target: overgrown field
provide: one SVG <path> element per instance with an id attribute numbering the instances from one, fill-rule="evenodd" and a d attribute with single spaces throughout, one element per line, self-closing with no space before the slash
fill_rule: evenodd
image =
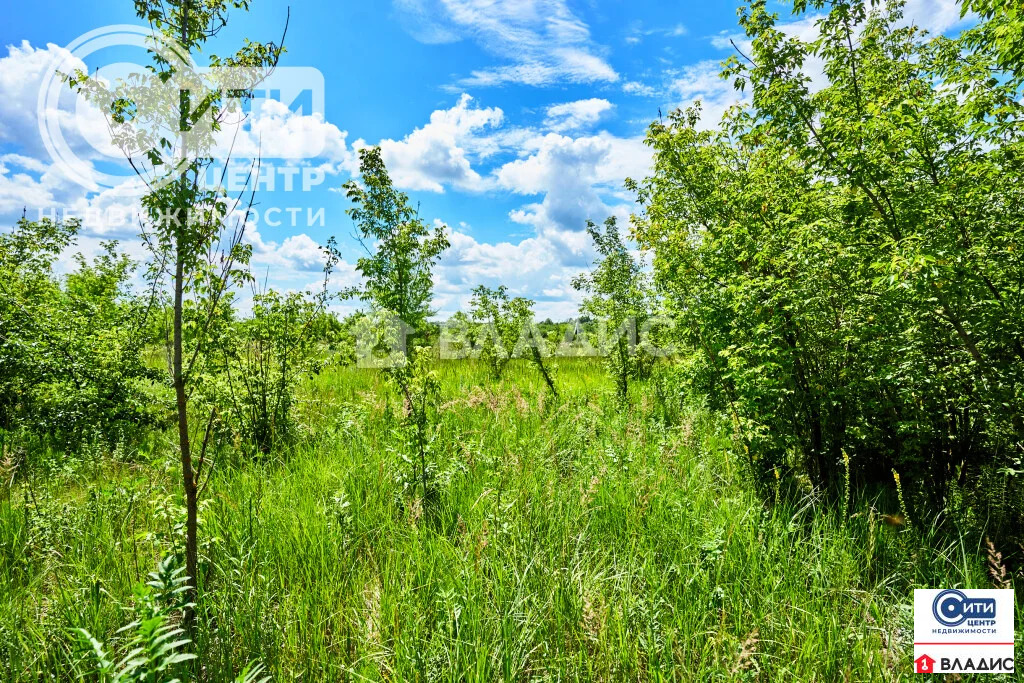
<path id="1" fill-rule="evenodd" d="M 880 516 L 899 512 L 897 500 L 853 495 L 847 517 L 803 491 L 784 489 L 758 496 L 748 483 L 728 426 L 701 407 L 648 382 L 633 384 L 632 410 L 619 411 L 601 365 L 591 359 L 562 359 L 556 372 L 562 396 L 554 401 L 531 366 L 515 360 L 498 383 L 474 361 L 438 362 L 442 401 L 430 440 L 427 497 L 405 493 L 418 470 L 400 455 L 401 399 L 378 372 L 351 367 L 330 369 L 306 382 L 300 395 L 303 434 L 291 450 L 256 463 L 234 463 L 222 452 L 203 502 L 200 531 L 202 585 L 193 651 L 207 680 L 230 680 L 252 659 L 263 663 L 274 680 L 903 680 L 911 677 L 913 587 L 989 587 L 980 548 L 931 533 L 928 518 L 890 527 Z M 166 434 L 133 452 L 63 454 L 0 502 L 0 679 L 16 681 L 71 679 L 84 655 L 75 626 L 116 647 L 118 629 L 132 620 L 132 590 L 163 557 L 182 553 L 181 498 L 173 436 Z"/>

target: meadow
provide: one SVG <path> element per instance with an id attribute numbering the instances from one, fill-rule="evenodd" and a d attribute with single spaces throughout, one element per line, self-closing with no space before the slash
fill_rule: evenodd
<path id="1" fill-rule="evenodd" d="M 298 408 L 303 436 L 292 448 L 253 464 L 232 462 L 229 450 L 220 454 L 200 511 L 200 605 L 194 641 L 205 680 L 231 680 L 248 661 L 261 661 L 272 680 L 743 680 L 892 681 L 912 676 L 912 588 L 936 586 L 988 587 L 984 555 L 977 545 L 938 533 L 927 518 L 892 527 L 881 516 L 900 512 L 893 496 L 854 494 L 845 517 L 816 494 L 780 484 L 767 500 L 754 490 L 735 451 L 729 424 L 689 398 L 657 386 L 657 379 L 633 385 L 633 408 L 621 411 L 597 359 L 560 359 L 556 374 L 563 396 L 555 402 L 528 363 L 514 360 L 499 382 L 476 360 L 435 362 L 442 393 L 429 450 L 431 487 L 425 499 L 404 494 L 411 471 L 394 429 L 403 403 L 379 372 L 350 366 L 330 368 L 304 383 Z M 0 678 L 13 681 L 67 680 L 92 669 L 75 627 L 109 638 L 130 619 L 133 589 L 162 558 L 182 552 L 182 512 L 172 435 L 159 434 L 132 452 L 64 454 L 6 493 L 0 507 Z"/>
<path id="2" fill-rule="evenodd" d="M 574 256 L 538 295 L 481 265 L 444 284 L 441 271 L 467 257 L 451 227 L 420 213 L 400 167 L 393 181 L 383 147 L 359 147 L 342 190 L 353 238 L 311 244 L 324 273 L 305 291 L 274 287 L 252 259 L 262 237 L 247 233 L 262 164 L 253 157 L 246 192 L 228 193 L 211 138 L 286 54 L 284 43 L 248 40 L 223 53 L 228 15 L 246 17 L 249 0 L 136 0 L 131 8 L 173 54 L 244 67 L 254 83 L 193 93 L 194 66 L 155 51 L 140 74 L 113 82 L 78 71 L 63 74 L 70 89 L 107 112 L 133 170 L 145 184 L 138 217 L 145 256 L 108 241 L 90 256 L 71 256 L 90 235 L 80 218 L 20 218 L 0 239 L 0 679 L 14 681 L 435 681 L 897 681 L 913 675 L 914 588 L 1016 588 L 1019 635 L 1024 536 L 1024 21 L 1009 0 L 964 1 L 960 34 L 932 36 L 907 22 L 902 1 L 793 1 L 791 14 L 815 32 L 796 35 L 765 0 L 752 0 L 737 13 L 742 35 L 719 74 L 736 90 L 736 104 L 708 121 L 698 101 L 651 120 L 643 140 L 652 155 L 647 176 L 623 181 L 634 206 L 568 228 Z M 560 320 L 538 322 L 537 310 L 558 296 L 574 310 Z M 141 104 L 171 92 L 152 121 Z M 154 135 L 134 136 L 132 124 L 152 124 Z"/>

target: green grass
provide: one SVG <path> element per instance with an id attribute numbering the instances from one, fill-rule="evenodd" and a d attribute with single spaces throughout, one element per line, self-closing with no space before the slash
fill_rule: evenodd
<path id="1" fill-rule="evenodd" d="M 352 368 L 334 369 L 310 380 L 299 409 L 305 437 L 292 451 L 264 463 L 234 463 L 224 454 L 205 497 L 201 528 L 204 582 L 196 644 L 204 680 L 229 680 L 251 659 L 263 662 L 275 680 L 729 680 L 882 681 L 911 679 L 912 633 L 911 607 L 913 587 L 986 587 L 984 567 L 976 551 L 921 528 L 908 533 L 879 524 L 870 501 L 855 497 L 847 523 L 810 495 L 784 491 L 766 502 L 750 488 L 725 424 L 696 405 L 681 408 L 665 423 L 648 386 L 636 385 L 632 411 L 617 411 L 599 364 L 585 359 L 561 361 L 557 377 L 563 396 L 555 403 L 527 364 L 513 363 L 502 382 L 490 382 L 483 367 L 468 361 L 437 364 L 444 394 L 431 451 L 437 495 L 423 503 L 401 493 L 408 472 L 395 431 L 401 403 L 376 372 Z M 108 638 L 125 623 L 132 588 L 165 554 L 181 549 L 181 512 L 173 447 L 168 441 L 137 453 L 80 457 L 62 471 L 23 480 L 0 505 L 0 680 L 72 679 L 78 652 L 71 626 Z M 897 512 L 884 504 L 874 501 L 877 512 Z"/>

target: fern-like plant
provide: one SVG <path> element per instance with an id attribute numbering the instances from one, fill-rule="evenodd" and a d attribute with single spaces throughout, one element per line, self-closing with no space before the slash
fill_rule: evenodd
<path id="1" fill-rule="evenodd" d="M 171 555 L 161 560 L 156 571 L 150 573 L 148 581 L 135 587 L 133 607 L 134 620 L 116 632 L 116 647 L 102 641 L 83 628 L 74 629 L 85 649 L 85 655 L 79 663 L 79 677 L 106 683 L 180 683 L 186 675 L 187 663 L 198 658 L 187 650 L 191 642 L 179 624 L 184 610 L 193 607 L 184 597 L 188 590 L 188 578 L 183 567 L 178 567 L 175 556 Z M 251 663 L 236 678 L 234 683 L 264 683 L 270 679 L 262 675 L 263 665 Z"/>

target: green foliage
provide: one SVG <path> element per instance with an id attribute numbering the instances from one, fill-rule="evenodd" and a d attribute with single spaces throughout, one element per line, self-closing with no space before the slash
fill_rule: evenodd
<path id="1" fill-rule="evenodd" d="M 417 347 L 410 357 L 389 370 L 388 377 L 403 396 L 403 414 L 401 426 L 402 444 L 401 457 L 410 469 L 401 476 L 402 493 L 411 496 L 412 500 L 425 508 L 436 500 L 436 490 L 431 486 L 436 467 L 431 463 L 430 453 L 432 449 L 432 425 L 435 419 L 438 405 L 440 385 L 437 377 L 431 366 L 431 355 L 428 348 Z"/>
<path id="2" fill-rule="evenodd" d="M 990 54 L 970 48 L 970 39 L 929 38 L 903 24 L 898 3 L 876 8 L 863 2 L 836 2 L 817 23 L 821 38 L 810 44 L 780 32 L 764 2 L 754 2 L 741 13 L 741 23 L 753 43 L 749 54 L 731 60 L 724 74 L 751 94 L 751 106 L 731 110 L 717 131 L 698 128 L 699 110 L 674 113 L 667 122 L 651 125 L 648 141 L 655 151 L 655 175 L 637 187 L 646 210 L 638 228 L 641 242 L 655 250 L 656 276 L 713 391 L 729 409 L 761 480 L 769 483 L 778 469 L 801 468 L 822 485 L 838 484 L 843 449 L 849 453 L 856 478 L 874 478 L 896 466 L 917 496 L 941 508 L 957 488 L 975 480 L 983 470 L 1020 459 L 1022 437 L 1022 301 L 1020 131 L 999 124 L 1020 120 L 1019 92 L 1012 85 L 989 76 L 996 63 Z M 813 91 L 804 65 L 812 58 L 821 59 L 829 82 Z"/>
<path id="3" fill-rule="evenodd" d="M 215 412 L 198 421 L 192 420 L 190 401 L 218 327 L 230 319 L 230 290 L 248 277 L 247 266 L 253 249 L 242 241 L 256 189 L 248 183 L 259 176 L 259 160 L 253 160 L 245 190 L 231 198 L 222 184 L 206 183 L 206 173 L 214 166 L 211 150 L 225 117 L 238 112 L 237 102 L 251 95 L 251 89 L 278 63 L 284 47 L 271 42 L 256 43 L 246 39 L 242 47 L 226 59 L 207 52 L 206 59 L 212 67 L 224 66 L 247 71 L 250 78 L 245 87 L 211 88 L 203 94 L 180 86 L 191 81 L 194 59 L 226 25 L 230 9 L 248 10 L 250 0 L 135 0 L 135 15 L 149 23 L 159 38 L 150 43 L 151 64 L 147 74 L 109 83 L 80 71 L 66 76 L 69 86 L 88 97 L 108 114 L 114 144 L 118 144 L 147 190 L 141 201 L 144 213 L 142 236 L 151 256 L 147 277 L 155 293 L 170 284 L 172 317 L 169 359 L 170 377 L 175 396 L 182 484 L 186 501 L 186 568 L 194 598 L 198 592 L 198 517 L 199 477 L 210 468 L 207 458 Z M 193 610 L 186 610 L 187 621 L 191 624 Z"/>
<path id="4" fill-rule="evenodd" d="M 614 217 L 610 217 L 605 221 L 603 233 L 593 222 L 588 222 L 587 229 L 599 258 L 592 272 L 579 275 L 572 282 L 574 288 L 589 293 L 581 305 L 581 311 L 598 319 L 605 327 L 600 337 L 600 351 L 605 358 L 609 373 L 614 380 L 618 399 L 624 403 L 628 401 L 629 380 L 643 374 L 646 369 L 644 359 L 639 356 L 637 347 L 639 330 L 644 332 L 653 307 L 651 288 L 646 275 L 622 239 Z"/>
<path id="5" fill-rule="evenodd" d="M 83 628 L 75 629 L 86 656 L 78 664 L 78 676 L 105 683 L 174 683 L 190 679 L 188 664 L 198 658 L 196 654 L 186 651 L 192 642 L 177 624 L 185 607 L 184 596 L 188 589 L 184 568 L 176 567 L 176 561 L 172 555 L 161 560 L 157 571 L 150 573 L 148 582 L 135 586 L 133 606 L 135 619 L 116 632 L 119 654 L 112 653 L 107 645 Z M 271 679 L 262 675 L 263 665 L 250 664 L 234 679 L 235 683 L 265 683 Z"/>
<path id="6" fill-rule="evenodd" d="M 357 296 L 380 311 L 386 311 L 398 318 L 416 334 L 426 334 L 433 288 L 432 269 L 449 244 L 444 228 L 440 227 L 430 230 L 410 205 L 407 195 L 394 189 L 379 148 L 360 149 L 360 164 L 361 182 L 351 181 L 344 186 L 348 197 L 356 205 L 347 211 L 355 223 L 367 255 L 357 260 L 356 267 L 365 280 L 363 288 L 346 292 L 351 296 Z"/>
<path id="7" fill-rule="evenodd" d="M 970 45 L 979 47 L 995 56 L 998 66 L 1019 83 L 1024 76 L 1020 66 L 1024 64 L 1024 10 L 1016 0 L 965 0 L 961 5 L 962 16 L 966 16 L 968 12 L 974 12 L 985 20 L 964 36 Z"/>
<path id="8" fill-rule="evenodd" d="M 169 556 L 160 562 L 157 572 L 150 573 L 148 582 L 136 586 L 134 596 L 134 620 L 116 632 L 124 640 L 120 645 L 120 653 L 116 655 L 108 651 L 108 647 L 82 627 L 77 632 L 93 666 L 86 668 L 104 683 L 138 682 L 151 683 L 181 681 L 178 675 L 184 672 L 183 664 L 196 659 L 196 655 L 185 651 L 190 642 L 183 630 L 171 621 L 186 605 L 184 601 L 188 578 L 183 575 L 184 569 L 175 567 L 175 556 Z"/>
<path id="9" fill-rule="evenodd" d="M 231 440 L 241 446 L 248 455 L 267 454 L 277 445 L 291 441 L 296 435 L 294 408 L 296 389 L 301 378 L 320 371 L 325 361 L 320 358 L 318 337 L 327 331 L 313 329 L 326 323 L 322 317 L 327 290 L 312 298 L 308 293 L 282 294 L 273 289 L 254 294 L 252 315 L 231 325 L 217 336 L 218 354 L 208 364 L 216 394 L 213 400 L 222 412 L 220 418 L 231 432 Z"/>
<path id="10" fill-rule="evenodd" d="M 1012 534 L 1022 508 L 1021 256 L 1020 95 L 1009 2 L 973 2 L 988 20 L 958 39 L 928 38 L 902 25 L 898 5 L 836 1 L 819 23 L 821 39 L 807 45 L 780 32 L 762 0 L 740 13 L 753 48 L 725 72 L 751 93 L 751 106 L 732 110 L 718 131 L 699 127 L 697 108 L 651 126 L 655 175 L 639 184 L 638 238 L 655 253 L 655 278 L 687 353 L 646 373 L 618 339 L 607 350 L 619 401 L 606 394 L 601 368 L 589 359 L 566 359 L 559 369 L 559 396 L 545 359 L 564 326 L 533 321 L 533 302 L 479 286 L 461 352 L 482 345 L 482 360 L 434 361 L 422 344 L 406 354 L 406 325 L 427 340 L 432 269 L 448 244 L 442 229 L 429 231 L 388 178 L 379 150 L 363 151 L 363 183 L 347 185 L 360 234 L 375 251 L 359 263 L 371 311 L 340 322 L 322 312 L 323 299 L 269 292 L 256 294 L 252 316 L 238 317 L 231 288 L 250 281 L 242 239 L 210 212 L 148 231 L 153 293 L 171 284 L 170 329 L 158 334 L 126 287 L 132 265 L 113 248 L 62 280 L 52 273 L 55 260 L 72 242 L 77 224 L 22 223 L 0 245 L 0 420 L 57 435 L 94 422 L 110 433 L 161 402 L 143 395 L 142 339 L 169 338 L 168 361 L 179 416 L 174 446 L 158 431 L 129 469 L 116 458 L 57 477 L 23 476 L 0 438 L 0 677 L 14 681 L 82 677 L 107 681 L 263 681 L 263 666 L 234 667 L 258 657 L 274 680 L 899 680 L 911 666 L 910 591 L 921 586 L 983 587 L 989 580 L 972 534 L 983 527 Z M 630 319 L 649 322 L 655 302 L 643 271 L 612 221 L 587 226 L 601 260 L 573 283 L 588 294 L 578 332 L 593 334 L 594 318 L 620 329 Z M 196 52 L 246 0 L 136 2 L 140 15 Z M 285 459 L 264 458 L 214 470 L 206 446 L 224 430 L 246 452 L 268 452 L 290 436 L 299 420 L 310 428 Z M 179 182 L 147 197 L 149 214 L 223 199 L 193 184 L 206 161 L 198 160 Z M 279 47 L 248 43 L 231 61 L 260 67 L 276 62 Z M 991 546 L 991 576 L 1002 588 L 1022 576 Z M 168 556 L 132 598 L 128 627 L 122 601 L 153 557 Z M 814 92 L 802 70 L 813 59 L 826 65 L 827 85 Z M 325 353 L 356 351 L 359 367 L 324 366 Z M 835 509 L 820 505 L 820 488 L 831 486 L 842 497 Z M 155 164 L 174 144 L 159 139 L 147 157 Z M 114 118 L 132 116 L 124 88 Z M 641 399 L 631 411 L 618 410 L 631 389 Z M 797 10 L 825 8 L 824 0 L 796 1 Z M 739 457 L 759 476 L 752 487 Z M 156 57 L 155 74 L 173 67 Z M 885 487 L 864 486 L 880 473 Z"/>
<path id="11" fill-rule="evenodd" d="M 183 651 L 200 657 L 173 674 L 184 680 L 231 681 L 238 673 L 237 663 L 259 659 L 273 680 L 517 680 L 539 678 L 567 680 L 818 680 L 897 681 L 912 675 L 912 589 L 927 585 L 989 586 L 983 561 L 970 537 L 927 535 L 933 520 L 917 515 L 910 534 L 882 523 L 881 513 L 898 514 L 899 500 L 854 486 L 845 525 L 836 512 L 781 482 L 778 500 L 769 506 L 749 484 L 731 447 L 729 424 L 694 401 L 676 407 L 668 425 L 653 402 L 638 399 L 632 411 L 619 411 L 600 360 L 561 360 L 558 404 L 548 408 L 545 382 L 527 361 L 511 360 L 497 383 L 481 361 L 436 361 L 428 366 L 437 390 L 427 441 L 428 507 L 419 506 L 422 479 L 402 394 L 383 373 L 356 367 L 331 367 L 304 382 L 303 397 L 324 407 L 313 417 L 318 440 L 302 440 L 288 457 L 214 470 L 203 520 L 205 567 L 199 617 Z M 0 507 L 0 680 L 16 682 L 72 678 L 81 648 L 69 631 L 79 626 L 97 637 L 110 660 L 122 659 L 133 632 L 115 632 L 134 619 L 131 597 L 138 570 L 180 543 L 179 512 L 163 512 L 165 498 L 181 503 L 174 483 L 159 464 L 99 472 L 87 482 L 99 501 L 60 481 L 40 481 L 33 494 L 20 485 Z M 25 529 L 37 526 L 32 494 L 50 511 L 46 533 Z M 396 506 L 395 466 L 403 469 L 404 505 Z M 653 395 L 652 380 L 638 380 L 635 396 Z M 162 625 L 176 627 L 180 616 L 172 612 Z M 756 627 L 757 643 L 741 654 Z"/>
<path id="12" fill-rule="evenodd" d="M 73 245 L 80 226 L 79 221 L 55 222 L 46 219 L 33 223 L 22 218 L 11 232 L 0 234 L 0 430 L 25 431 L 25 435 L 64 445 L 80 444 L 95 436 L 111 445 L 157 421 L 159 412 L 147 387 L 158 375 L 145 366 L 142 355 L 146 302 L 130 293 L 129 282 L 135 266 L 126 255 L 118 253 L 116 242 L 103 243 L 103 252 L 90 263 L 82 255 L 75 256 L 76 269 L 66 276 L 58 278 L 52 269 L 58 257 Z"/>
<path id="13" fill-rule="evenodd" d="M 532 302 L 522 297 L 509 298 L 506 287 L 502 285 L 495 289 L 480 285 L 473 290 L 470 315 L 476 325 L 473 331 L 473 338 L 480 350 L 480 357 L 491 370 L 494 379 L 499 379 L 507 363 L 514 355 L 522 337 L 532 323 Z"/>
<path id="14" fill-rule="evenodd" d="M 476 326 L 468 314 L 462 311 L 458 311 L 442 325 L 439 337 L 438 350 L 440 357 L 450 359 L 467 359 L 473 357 L 477 351 L 478 343 Z"/>
<path id="15" fill-rule="evenodd" d="M 557 397 L 558 393 L 554 383 L 553 368 L 547 359 L 550 354 L 549 342 L 540 332 L 534 321 L 533 301 L 522 297 L 509 298 L 506 287 L 502 285 L 494 290 L 481 285 L 474 289 L 471 304 L 471 316 L 475 324 L 472 335 L 480 351 L 480 356 L 491 370 L 493 378 L 499 379 L 507 363 L 514 357 L 526 358 L 538 371 L 553 395 Z"/>

